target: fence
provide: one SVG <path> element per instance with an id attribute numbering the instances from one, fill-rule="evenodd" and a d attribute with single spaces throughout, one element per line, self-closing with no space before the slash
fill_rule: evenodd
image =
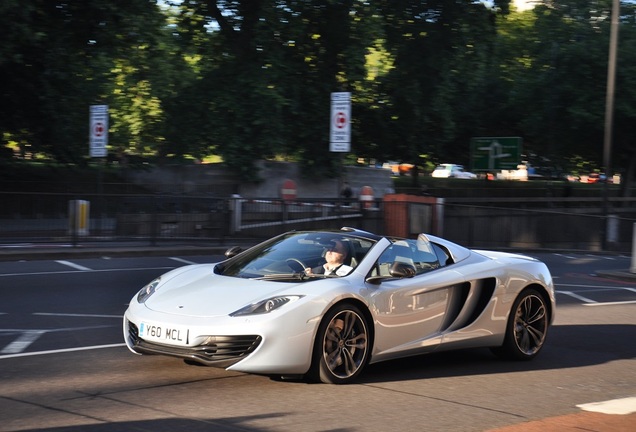
<path id="1" fill-rule="evenodd" d="M 151 243 L 173 241 L 230 243 L 236 239 L 256 242 L 289 230 L 353 227 L 382 234 L 411 237 L 421 232 L 433 233 L 470 247 L 527 249 L 533 248 L 631 251 L 633 225 L 636 220 L 636 198 L 611 198 L 605 204 L 601 198 L 494 198 L 484 199 L 462 198 L 443 199 L 405 195 L 389 195 L 371 202 L 359 202 L 342 199 L 287 201 L 277 199 L 247 200 L 239 197 L 221 198 L 205 194 L 100 194 L 20 193 L 0 192 L 0 242 L 6 245 L 19 242 L 72 242 L 133 240 Z M 88 208 L 75 208 L 83 204 Z"/>

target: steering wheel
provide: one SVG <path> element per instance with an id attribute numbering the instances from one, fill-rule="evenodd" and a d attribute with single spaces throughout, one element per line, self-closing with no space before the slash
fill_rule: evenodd
<path id="1" fill-rule="evenodd" d="M 307 267 L 303 262 L 296 258 L 288 258 L 286 261 L 287 265 L 295 272 L 304 272 Z"/>

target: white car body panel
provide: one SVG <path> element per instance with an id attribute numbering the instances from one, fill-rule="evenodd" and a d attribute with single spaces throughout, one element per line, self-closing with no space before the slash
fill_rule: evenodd
<path id="1" fill-rule="evenodd" d="M 392 242 L 382 237 L 348 276 L 307 281 L 286 282 L 227 276 L 215 272 L 215 264 L 188 265 L 164 274 L 154 293 L 141 303 L 134 297 L 125 313 L 123 325 L 124 338 L 129 349 L 135 353 L 143 352 L 135 344 L 132 325 L 153 344 L 165 350 L 193 349 L 200 346 L 209 336 L 221 337 L 260 336 L 260 341 L 255 349 L 226 367 L 230 370 L 263 374 L 306 374 L 311 365 L 315 339 L 321 319 L 332 306 L 344 300 L 356 302 L 368 311 L 374 333 L 370 363 L 443 349 L 500 345 L 503 341 L 512 303 L 526 286 L 533 285 L 546 292 L 551 302 L 550 321 L 554 319 L 554 286 L 549 272 L 543 263 L 528 257 L 502 252 L 472 251 L 437 237 L 429 236 L 430 241 L 444 247 L 455 263 L 406 279 L 389 279 L 376 283 L 365 280 L 375 267 L 375 263 Z M 231 316 L 239 309 L 274 296 L 300 296 L 270 313 Z M 153 327 L 161 330 L 161 338 L 148 336 Z"/>

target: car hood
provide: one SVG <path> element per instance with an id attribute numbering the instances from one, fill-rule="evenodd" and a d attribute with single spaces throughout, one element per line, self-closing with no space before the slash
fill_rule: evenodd
<path id="1" fill-rule="evenodd" d="M 275 295 L 280 292 L 291 290 L 302 283 L 277 282 L 238 278 L 214 274 L 214 264 L 186 266 L 165 274 L 161 276 L 161 282 L 157 287 L 155 292 L 144 302 L 147 308 L 154 311 L 178 315 L 202 317 L 225 316 L 249 304 Z"/>

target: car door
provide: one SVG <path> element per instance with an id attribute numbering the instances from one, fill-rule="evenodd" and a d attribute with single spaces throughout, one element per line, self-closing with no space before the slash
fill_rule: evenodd
<path id="1" fill-rule="evenodd" d="M 374 359 L 381 358 L 385 359 L 399 356 L 406 352 L 427 352 L 435 349 L 441 341 L 442 330 L 448 326 L 449 312 L 455 309 L 459 301 L 458 296 L 465 281 L 462 275 L 447 267 L 441 267 L 437 261 L 437 257 L 430 253 L 423 254 L 419 252 L 415 241 L 402 241 L 391 246 L 378 259 L 377 265 L 379 276 L 386 276 L 372 296 L 373 310 L 376 321 L 375 330 Z M 385 275 L 396 262 L 408 265 L 412 264 L 417 274 L 413 277 L 393 278 L 390 274 Z"/>

